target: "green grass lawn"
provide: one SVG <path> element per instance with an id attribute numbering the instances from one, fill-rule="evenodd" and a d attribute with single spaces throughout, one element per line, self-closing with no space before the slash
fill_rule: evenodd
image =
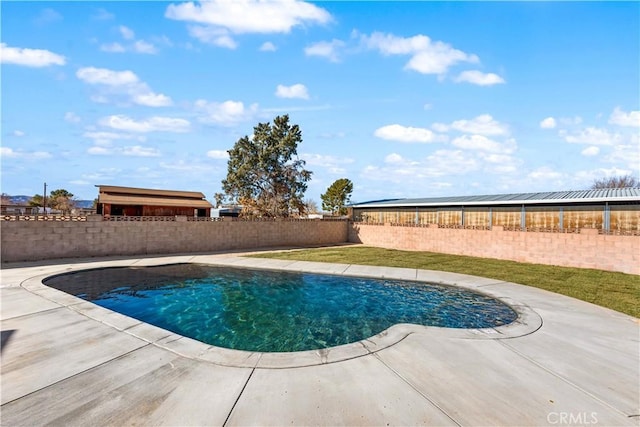
<path id="1" fill-rule="evenodd" d="M 444 271 L 481 276 L 535 287 L 576 298 L 631 315 L 638 318 L 640 301 L 640 276 L 592 269 L 571 268 L 474 257 L 424 252 L 405 251 L 363 246 L 342 246 L 340 247 L 274 252 L 251 255 L 256 257 L 353 264 L 413 268 Z"/>

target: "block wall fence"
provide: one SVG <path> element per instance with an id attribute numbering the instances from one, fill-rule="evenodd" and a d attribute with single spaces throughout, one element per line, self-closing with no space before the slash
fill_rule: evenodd
<path id="1" fill-rule="evenodd" d="M 343 243 L 348 240 L 347 221 L 306 220 L 302 221 L 224 221 L 206 222 L 181 220 L 173 221 L 103 221 L 101 216 L 89 216 L 86 221 L 1 221 L 1 254 L 3 262 L 118 255 L 172 254 L 183 253 L 201 253 L 234 250 L 248 250 L 271 247 L 302 247 Z"/>
<path id="2" fill-rule="evenodd" d="M 84 258 L 96 256 L 198 253 L 283 247 L 307 247 L 338 244 L 349 242 L 394 249 L 425 251 L 573 267 L 590 268 L 636 274 L 640 274 L 640 236 L 609 235 L 601 234 L 595 229 L 581 229 L 579 233 L 559 233 L 507 231 L 498 225 L 489 230 L 475 229 L 441 228 L 434 224 L 425 227 L 364 224 L 356 222 L 327 220 L 273 221 L 223 221 L 207 222 L 179 220 L 171 221 L 103 221 L 100 216 L 90 217 L 85 221 L 0 221 L 1 262 L 10 262 L 65 258 Z"/>
<path id="3" fill-rule="evenodd" d="M 599 234 L 597 229 L 581 229 L 579 233 L 562 233 L 515 231 L 506 231 L 500 226 L 495 226 L 490 229 L 439 228 L 437 224 L 432 224 L 426 227 L 379 225 L 371 225 L 352 222 L 349 231 L 349 242 L 394 249 L 423 251 L 499 259 L 571 267 L 590 268 L 634 274 L 640 274 L 640 236 L 614 235 Z"/>

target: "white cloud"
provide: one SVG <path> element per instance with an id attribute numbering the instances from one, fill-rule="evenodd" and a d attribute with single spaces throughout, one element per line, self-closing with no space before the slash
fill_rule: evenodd
<path id="1" fill-rule="evenodd" d="M 610 124 L 614 124 L 620 126 L 640 127 L 640 111 L 638 110 L 628 112 L 628 113 L 621 110 L 620 107 L 616 107 L 610 116 L 609 121 Z"/>
<path id="2" fill-rule="evenodd" d="M 326 58 L 332 62 L 339 62 L 340 58 L 339 51 L 346 45 L 342 40 L 334 39 L 329 42 L 323 41 L 312 44 L 304 48 L 305 55 L 310 56 L 318 56 Z"/>
<path id="3" fill-rule="evenodd" d="M 234 39 L 230 36 L 228 31 L 223 28 L 198 26 L 194 25 L 190 25 L 188 28 L 189 35 L 199 40 L 203 43 L 209 44 L 229 49 L 237 49 L 237 44 Z"/>
<path id="4" fill-rule="evenodd" d="M 437 74 L 442 75 L 446 73 L 450 67 L 460 62 L 478 63 L 480 59 L 475 55 L 466 53 L 462 51 L 455 49 L 450 45 L 446 43 L 438 41 L 433 42 L 430 38 L 424 35 L 417 35 L 409 38 L 405 38 L 379 32 L 374 32 L 369 36 L 361 34 L 360 39 L 363 46 L 369 49 L 377 50 L 384 55 L 412 55 L 405 67 L 405 69 L 413 70 L 423 74 Z"/>
<path id="5" fill-rule="evenodd" d="M 437 132 L 444 133 L 448 132 L 450 130 L 450 126 L 446 124 L 440 123 L 433 123 L 431 126 L 431 128 Z"/>
<path id="6" fill-rule="evenodd" d="M 35 151 L 31 152 L 20 150 L 14 150 L 9 147 L 4 146 L 0 148 L 0 157 L 7 158 L 19 158 L 29 160 L 38 160 L 42 159 L 51 158 L 52 156 L 49 152 L 41 151 Z"/>
<path id="7" fill-rule="evenodd" d="M 227 151 L 225 150 L 210 150 L 205 154 L 210 158 L 222 160 L 226 160 L 229 159 L 229 155 Z"/>
<path id="8" fill-rule="evenodd" d="M 152 44 L 143 40 L 138 40 L 134 42 L 132 46 L 132 50 L 137 53 L 150 54 L 156 54 L 158 51 L 156 47 Z"/>
<path id="9" fill-rule="evenodd" d="M 105 147 L 101 146 L 93 146 L 87 149 L 87 153 L 93 155 L 109 155 L 113 154 L 113 152 L 112 148 Z"/>
<path id="10" fill-rule="evenodd" d="M 482 135 L 463 135 L 452 140 L 452 145 L 453 145 L 459 148 L 474 150 L 478 150 L 490 152 L 501 152 L 503 149 L 501 144 Z"/>
<path id="11" fill-rule="evenodd" d="M 145 54 L 155 54 L 159 52 L 155 45 L 144 40 L 135 40 L 135 32 L 131 29 L 122 25 L 118 28 L 122 37 L 127 43 L 123 45 L 122 43 L 116 42 L 101 44 L 100 49 L 103 51 L 113 53 L 120 53 L 131 52 Z M 170 42 L 167 37 L 159 39 L 164 43 Z"/>
<path id="12" fill-rule="evenodd" d="M 121 115 L 113 115 L 103 118 L 98 122 L 103 126 L 122 131 L 147 133 L 145 132 L 174 132 L 181 133 L 190 131 L 190 122 L 184 119 L 167 117 L 153 117 L 143 120 L 137 121 L 127 116 Z"/>
<path id="13" fill-rule="evenodd" d="M 0 43 L 0 60 L 2 63 L 6 63 L 38 68 L 53 65 L 65 65 L 66 61 L 65 57 L 49 51 L 41 49 L 19 48 L 6 46 L 6 43 Z"/>
<path id="14" fill-rule="evenodd" d="M 135 32 L 131 29 L 123 25 L 119 26 L 119 31 L 123 39 L 127 40 L 131 40 L 135 39 Z"/>
<path id="15" fill-rule="evenodd" d="M 260 46 L 259 50 L 265 52 L 272 52 L 277 50 L 276 46 L 271 42 L 265 42 Z"/>
<path id="16" fill-rule="evenodd" d="M 198 163 L 191 161 L 180 160 L 174 163 L 160 162 L 160 168 L 167 169 L 173 171 L 178 171 L 185 174 L 191 174 L 196 175 L 209 174 L 214 170 L 215 166 L 211 165 L 211 162 L 205 163 Z"/>
<path id="17" fill-rule="evenodd" d="M 360 36 L 361 43 L 368 49 L 374 49 L 385 55 L 414 54 L 421 51 L 425 51 L 429 49 L 431 45 L 431 41 L 429 37 L 421 35 L 405 38 L 379 32 L 373 32 L 371 36 L 363 35 Z"/>
<path id="18" fill-rule="evenodd" d="M 471 70 L 469 71 L 465 71 L 458 75 L 454 80 L 457 82 L 466 82 L 482 86 L 489 86 L 497 84 L 502 84 L 506 81 L 500 76 L 496 74 L 492 73 L 483 73 L 477 70 Z"/>
<path id="19" fill-rule="evenodd" d="M 560 179 L 564 176 L 562 173 L 555 171 L 548 167 L 541 167 L 534 170 L 527 174 L 527 178 L 533 180 L 551 181 Z"/>
<path id="20" fill-rule="evenodd" d="M 100 49 L 101 50 L 105 52 L 116 53 L 121 53 L 126 52 L 126 50 L 124 46 L 119 43 L 115 42 L 111 43 L 109 43 L 101 44 Z"/>
<path id="21" fill-rule="evenodd" d="M 409 181 L 412 187 L 421 186 L 427 186 L 431 187 L 443 185 L 448 188 L 451 184 L 441 182 L 443 177 L 449 178 L 457 176 L 471 175 L 477 171 L 497 175 L 501 175 L 512 181 L 515 174 L 520 172 L 522 161 L 504 152 L 497 153 L 493 152 L 453 149 L 440 149 L 429 154 L 426 158 L 418 159 L 413 156 L 408 158 L 396 153 L 391 153 L 384 157 L 382 166 L 372 165 L 366 166 L 361 175 L 366 180 L 391 182 L 406 186 Z"/>
<path id="22" fill-rule="evenodd" d="M 519 171 L 523 162 L 519 159 L 509 154 L 488 153 L 480 153 L 478 157 L 484 164 L 483 168 L 486 172 L 494 174 L 513 174 Z"/>
<path id="23" fill-rule="evenodd" d="M 275 94 L 277 97 L 284 98 L 288 98 L 309 99 L 308 91 L 305 85 L 301 84 L 295 84 L 291 86 L 278 85 Z"/>
<path id="24" fill-rule="evenodd" d="M 406 161 L 402 156 L 396 153 L 392 153 L 384 157 L 384 162 L 390 164 L 398 164 L 402 163 Z"/>
<path id="25" fill-rule="evenodd" d="M 583 120 L 580 116 L 576 116 L 574 117 L 564 117 L 559 119 L 560 124 L 568 126 L 577 125 L 581 124 Z"/>
<path id="26" fill-rule="evenodd" d="M 328 173 L 345 175 L 348 171 L 343 167 L 345 165 L 354 163 L 354 159 L 346 157 L 308 153 L 301 153 L 299 158 L 305 160 L 306 164 L 315 168 L 324 168 Z"/>
<path id="27" fill-rule="evenodd" d="M 112 132 L 96 131 L 87 131 L 82 136 L 93 140 L 95 144 L 104 146 L 108 146 L 112 145 L 112 140 L 130 140 L 135 139 L 139 141 L 147 140 L 145 136 L 130 134 Z"/>
<path id="28" fill-rule="evenodd" d="M 410 142 L 425 143 L 438 142 L 443 140 L 442 136 L 436 134 L 430 130 L 423 128 L 407 127 L 396 124 L 381 127 L 375 130 L 374 135 L 379 138 L 387 140 L 392 140 L 402 142 Z"/>
<path id="29" fill-rule="evenodd" d="M 460 150 L 438 150 L 428 157 L 425 163 L 434 176 L 451 175 L 458 175 L 475 170 L 479 169 L 479 163 L 476 158 Z"/>
<path id="30" fill-rule="evenodd" d="M 633 142 L 629 145 L 616 145 L 610 153 L 604 156 L 603 160 L 608 163 L 619 165 L 625 165 L 625 167 L 629 169 L 629 172 L 620 175 L 625 175 L 628 173 L 638 174 L 638 165 L 640 165 L 640 151 L 638 141 Z"/>
<path id="31" fill-rule="evenodd" d="M 111 95 L 125 95 L 128 101 L 140 105 L 154 107 L 160 107 L 172 105 L 171 98 L 163 94 L 154 93 L 145 82 L 141 81 L 136 74 L 129 70 L 121 71 L 115 71 L 102 68 L 87 67 L 79 69 L 75 75 L 81 80 L 89 84 L 102 86 L 108 89 L 90 98 L 95 102 L 102 103 L 108 103 Z"/>
<path id="32" fill-rule="evenodd" d="M 581 154 L 584 156 L 590 157 L 591 156 L 595 156 L 599 154 L 600 150 L 600 148 L 596 146 L 590 146 L 581 151 Z"/>
<path id="33" fill-rule="evenodd" d="M 234 125 L 239 122 L 251 119 L 258 112 L 258 104 L 253 104 L 246 108 L 243 102 L 229 100 L 221 103 L 211 102 L 201 99 L 196 101 L 194 105 L 196 110 L 205 114 L 199 119 L 206 123 L 214 123 L 227 126 Z"/>
<path id="34" fill-rule="evenodd" d="M 171 4 L 167 8 L 164 16 L 171 19 L 198 23 L 226 29 L 236 34 L 251 33 L 289 33 L 293 27 L 311 24 L 325 24 L 331 21 L 331 15 L 325 10 L 313 4 L 294 0 L 265 1 L 255 0 L 237 0 L 232 2 L 227 0 L 212 0 L 197 4 L 193 2 L 182 3 L 177 5 Z"/>
<path id="35" fill-rule="evenodd" d="M 448 125 L 441 123 L 434 123 L 432 126 L 433 129 L 440 132 L 446 132 L 451 129 L 466 133 L 492 136 L 501 135 L 507 135 L 509 132 L 507 126 L 497 121 L 489 114 L 484 114 L 469 120 L 458 120 Z"/>
<path id="36" fill-rule="evenodd" d="M 76 76 L 83 81 L 90 84 L 99 84 L 111 86 L 121 86 L 139 83 L 139 79 L 134 72 L 128 70 L 124 71 L 115 71 L 107 69 L 91 67 L 84 67 L 86 68 L 81 68 L 76 72 Z"/>
<path id="37" fill-rule="evenodd" d="M 87 149 L 87 153 L 93 155 L 107 156 L 108 155 L 118 155 L 134 157 L 160 157 L 160 153 L 157 149 L 150 147 L 144 147 L 139 145 L 120 147 L 114 147 L 110 145 L 96 145 Z"/>
<path id="38" fill-rule="evenodd" d="M 325 167 L 332 167 L 338 164 L 350 164 L 354 162 L 354 159 L 346 157 L 341 157 L 337 156 L 316 154 L 308 153 L 301 153 L 300 158 L 304 159 L 308 165 L 311 165 Z"/>
<path id="39" fill-rule="evenodd" d="M 544 129 L 552 129 L 556 128 L 557 124 L 555 118 L 551 117 L 547 117 L 540 122 L 540 127 Z"/>
<path id="40" fill-rule="evenodd" d="M 4 146 L 0 147 L 0 156 L 9 158 L 16 157 L 18 156 L 16 152 L 12 149 L 8 147 Z"/>
<path id="41" fill-rule="evenodd" d="M 577 143 L 595 145 L 614 145 L 622 141 L 622 136 L 616 133 L 614 134 L 609 133 L 606 129 L 602 129 L 593 127 L 589 127 L 577 133 L 569 134 L 561 131 L 561 136 L 564 136 L 565 141 L 569 143 Z"/>
<path id="42" fill-rule="evenodd" d="M 156 94 L 152 92 L 140 94 L 133 96 L 133 100 L 136 104 L 141 105 L 153 107 L 169 106 L 173 104 L 171 98 L 163 94 Z"/>
<path id="43" fill-rule="evenodd" d="M 159 157 L 160 153 L 157 149 L 150 147 L 144 147 L 135 145 L 137 146 L 130 146 L 122 148 L 122 154 L 126 156 L 145 157 Z"/>
<path id="44" fill-rule="evenodd" d="M 25 134 L 25 132 L 20 130 L 15 130 L 12 132 L 13 136 L 19 137 L 23 137 Z"/>

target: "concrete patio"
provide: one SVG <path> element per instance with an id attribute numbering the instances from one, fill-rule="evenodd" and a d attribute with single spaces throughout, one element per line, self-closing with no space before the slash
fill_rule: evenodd
<path id="1" fill-rule="evenodd" d="M 459 425 L 478 426 L 573 425 L 640 426 L 640 361 L 639 322 L 636 318 L 567 297 L 526 286 L 477 277 L 421 270 L 247 258 L 234 254 L 153 257 L 47 261 L 3 265 L 1 287 L 2 354 L 1 373 L 1 422 L 3 426 L 38 425 L 80 426 L 167 425 Z M 188 262 L 429 281 L 473 288 L 509 303 L 521 316 L 513 324 L 493 329 L 459 330 L 399 324 L 371 339 L 331 349 L 296 353 L 249 353 L 213 347 L 127 317 L 42 285 L 41 280 L 50 275 L 82 269 L 112 266 L 149 265 Z"/>

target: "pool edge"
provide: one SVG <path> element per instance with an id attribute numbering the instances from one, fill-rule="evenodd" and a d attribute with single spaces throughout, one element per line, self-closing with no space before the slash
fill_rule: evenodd
<path id="1" fill-rule="evenodd" d="M 276 369 L 314 366 L 339 362 L 373 354 L 400 342 L 411 334 L 430 335 L 447 338 L 468 339 L 509 339 L 531 334 L 542 326 L 542 317 L 527 305 L 492 287 L 508 283 L 486 278 L 427 270 L 296 261 L 288 261 L 252 258 L 233 255 L 202 255 L 179 261 L 214 265 L 366 277 L 421 281 L 460 287 L 491 296 L 510 306 L 519 315 L 512 323 L 495 328 L 473 329 L 461 329 L 405 324 L 397 324 L 376 335 L 354 343 L 323 349 L 283 353 L 266 353 L 235 350 L 213 346 L 166 330 L 96 305 L 85 300 L 47 286 L 42 283 L 43 279 L 63 273 L 114 266 L 141 265 L 150 266 L 176 263 L 164 257 L 131 260 L 101 261 L 98 266 L 90 265 L 75 266 L 31 277 L 20 284 L 26 290 L 99 322 L 181 356 L 224 366 L 243 368 Z"/>

